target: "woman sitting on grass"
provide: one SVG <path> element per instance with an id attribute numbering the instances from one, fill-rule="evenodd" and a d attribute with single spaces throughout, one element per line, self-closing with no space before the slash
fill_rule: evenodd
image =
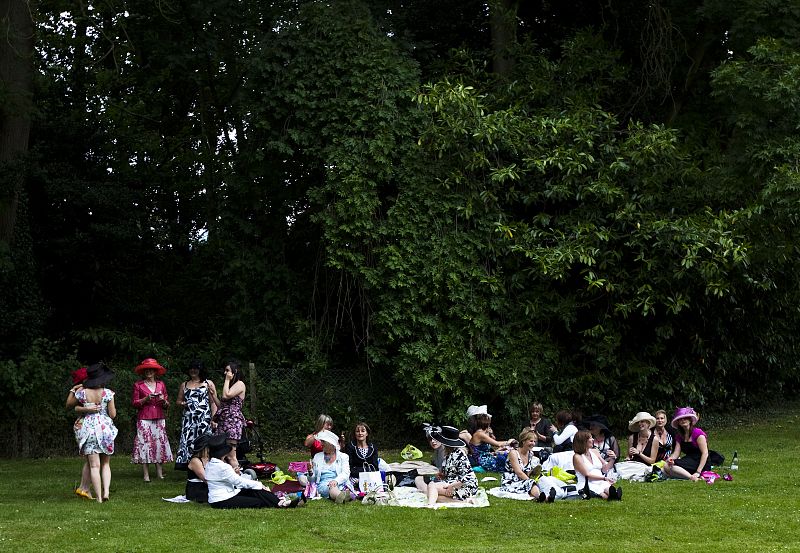
<path id="1" fill-rule="evenodd" d="M 622 489 L 614 486 L 614 480 L 606 476 L 606 472 L 613 467 L 613 461 L 603 461 L 598 450 L 593 447 L 593 439 L 590 431 L 582 430 L 575 434 L 573 441 L 573 464 L 576 472 L 578 489 L 581 490 L 582 496 L 586 499 L 597 497 L 609 500 L 622 500 Z"/>
<path id="2" fill-rule="evenodd" d="M 578 430 L 573 420 L 573 413 L 567 410 L 561 410 L 556 413 L 555 420 L 556 424 L 550 428 L 553 444 L 553 452 L 557 453 L 570 450 L 572 449 L 572 440 Z"/>
<path id="3" fill-rule="evenodd" d="M 443 504 L 470 500 L 478 491 L 478 482 L 464 449 L 466 444 L 459 436 L 459 429 L 448 426 L 434 428 L 431 432 L 431 438 L 441 444 L 445 449 L 445 459 L 442 466 L 442 480 L 428 483 L 423 491 L 427 494 L 429 508 L 436 508 L 437 504 Z M 418 481 L 417 485 L 421 487 Z"/>
<path id="4" fill-rule="evenodd" d="M 359 421 L 354 427 L 351 439 L 346 448 L 345 451 L 349 459 L 351 483 L 357 488 L 359 481 L 359 473 L 367 471 L 377 471 L 379 461 L 378 450 L 370 440 L 371 435 L 371 431 L 369 427 L 365 422 Z"/>
<path id="5" fill-rule="evenodd" d="M 220 509 L 255 508 L 268 508 L 272 507 L 283 508 L 302 506 L 305 502 L 305 498 L 301 496 L 290 500 L 288 496 L 279 498 L 258 481 L 244 478 L 236 474 L 233 468 L 222 459 L 234 449 L 225 434 L 216 434 L 208 442 L 210 458 L 205 468 L 205 477 L 208 487 L 208 502 L 212 507 Z"/>
<path id="6" fill-rule="evenodd" d="M 209 445 L 211 434 L 205 434 L 196 438 L 190 445 L 192 449 L 192 455 L 187 465 L 187 478 L 185 490 L 185 497 L 190 500 L 199 503 L 208 503 L 208 486 L 206 482 L 205 468 L 210 460 Z"/>
<path id="7" fill-rule="evenodd" d="M 533 448 L 537 442 L 536 432 L 530 429 L 524 429 L 520 435 L 519 440 L 520 445 L 518 449 L 512 450 L 508 455 L 502 476 L 500 489 L 511 493 L 528 494 L 539 502 L 543 502 L 547 499 L 550 503 L 555 499 L 556 490 L 551 488 L 549 498 L 542 492 L 533 478 L 537 472 L 542 472 L 539 460 L 533 452 Z"/>
<path id="8" fill-rule="evenodd" d="M 656 419 L 647 412 L 639 412 L 629 423 L 629 429 L 632 433 L 628 439 L 628 451 L 627 460 L 639 462 L 649 466 L 656 462 L 658 450 L 654 432 L 650 429 L 655 425 Z"/>
<path id="9" fill-rule="evenodd" d="M 653 429 L 654 439 L 657 445 L 657 460 L 665 460 L 672 452 L 674 441 L 674 431 L 671 427 L 667 426 L 668 416 L 665 410 L 659 410 L 655 412 L 655 425 Z"/>
<path id="10" fill-rule="evenodd" d="M 507 457 L 507 452 L 495 452 L 491 447 L 506 448 L 517 443 L 513 439 L 500 442 L 495 439 L 489 432 L 491 421 L 491 416 L 487 413 L 483 413 L 476 416 L 477 427 L 472 434 L 470 441 L 470 461 L 473 466 L 479 466 L 486 471 L 497 472 L 502 471 L 505 465 Z"/>
<path id="11" fill-rule="evenodd" d="M 673 451 L 664 467 L 664 471 L 669 477 L 687 479 L 694 481 L 699 480 L 703 471 L 711 470 L 711 465 L 721 465 L 724 461 L 724 457 L 708 448 L 706 432 L 696 426 L 700 416 L 690 407 L 683 407 L 676 410 L 671 424 L 677 431 Z M 681 458 L 681 453 L 685 455 Z"/>
<path id="12" fill-rule="evenodd" d="M 317 433 L 318 439 L 322 442 L 323 450 L 315 455 L 312 460 L 312 470 L 311 479 L 316 485 L 319 494 L 325 498 L 329 498 L 337 503 L 343 503 L 352 499 L 349 480 L 350 476 L 350 465 L 348 455 L 338 450 L 339 440 L 335 434 L 329 430 L 323 430 Z"/>

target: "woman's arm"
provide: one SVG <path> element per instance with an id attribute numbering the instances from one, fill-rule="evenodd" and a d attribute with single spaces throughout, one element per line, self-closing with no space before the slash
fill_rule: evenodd
<path id="1" fill-rule="evenodd" d="M 214 382 L 209 380 L 207 383 L 209 397 L 211 400 L 211 405 L 210 405 L 212 417 L 216 414 L 216 412 L 220 405 L 220 402 Z"/>
<path id="2" fill-rule="evenodd" d="M 475 431 L 472 435 L 472 441 L 473 445 L 479 445 L 482 443 L 488 443 L 495 447 L 503 447 L 509 445 L 508 441 L 501 442 L 494 439 L 484 430 L 479 429 Z"/>
<path id="3" fill-rule="evenodd" d="M 111 419 L 115 418 L 117 414 L 114 401 L 114 398 L 112 397 L 107 406 L 107 411 L 108 415 Z"/>
<path id="4" fill-rule="evenodd" d="M 176 402 L 176 406 L 177 405 L 184 408 L 186 407 L 186 403 L 184 398 L 185 390 L 185 382 L 181 382 L 179 386 L 179 390 Z"/>
<path id="5" fill-rule="evenodd" d="M 680 458 L 681 448 L 681 443 L 679 440 L 675 439 L 673 443 L 673 450 L 668 459 L 668 463 L 673 464 L 674 460 Z"/>
<path id="6" fill-rule="evenodd" d="M 697 471 L 696 470 L 695 475 L 700 476 L 700 474 L 703 470 L 708 459 L 709 453 L 706 436 L 702 435 L 697 436 L 697 445 L 701 453 L 700 460 Z"/>
<path id="7" fill-rule="evenodd" d="M 66 401 L 66 408 L 71 408 L 75 407 L 78 403 L 75 393 L 83 386 L 80 384 L 72 387 L 69 392 Z"/>
<path id="8" fill-rule="evenodd" d="M 146 403 L 150 401 L 149 388 L 147 394 L 143 393 L 142 386 L 140 386 L 140 382 L 135 382 L 133 388 L 132 401 L 132 405 L 137 409 L 141 409 Z"/>
<path id="9" fill-rule="evenodd" d="M 203 465 L 201 460 L 197 457 L 192 457 L 188 463 L 188 468 L 200 479 L 205 482 L 206 481 L 205 472 L 205 468 Z"/>
<path id="10" fill-rule="evenodd" d="M 649 451 L 645 451 L 639 452 L 638 457 L 644 462 L 649 465 L 651 465 L 656 462 L 657 458 L 658 450 L 658 441 L 652 433 L 649 442 L 650 446 Z"/>
<path id="11" fill-rule="evenodd" d="M 337 477 L 334 479 L 340 484 L 347 482 L 351 475 L 349 460 L 349 456 L 341 451 L 337 453 Z"/>
<path id="12" fill-rule="evenodd" d="M 229 400 L 233 398 L 238 396 L 243 395 L 246 389 L 245 385 L 242 381 L 238 381 L 231 386 L 230 384 L 230 380 L 226 378 L 223 388 L 222 399 Z"/>
<path id="13" fill-rule="evenodd" d="M 561 432 L 555 433 L 553 435 L 553 440 L 556 445 L 561 445 L 567 440 L 572 438 L 577 432 L 577 427 L 571 423 L 563 428 Z"/>
<path id="14" fill-rule="evenodd" d="M 520 454 L 516 451 L 511 451 L 508 458 L 511 464 L 512 469 L 514 473 L 518 476 L 520 480 L 529 480 L 529 475 L 523 471 L 520 462 Z"/>
<path id="15" fill-rule="evenodd" d="M 304 442 L 304 446 L 308 448 L 309 448 L 313 445 L 316 440 L 316 435 L 313 433 L 307 436 Z"/>
<path id="16" fill-rule="evenodd" d="M 161 391 L 161 397 L 159 398 L 163 407 L 168 408 L 170 406 L 168 392 L 166 386 L 163 381 L 158 381 L 157 391 Z"/>
<path id="17" fill-rule="evenodd" d="M 592 467 L 588 466 L 582 455 L 575 453 L 573 456 L 573 464 L 575 471 L 583 475 L 587 481 L 610 481 L 608 478 L 601 474 L 600 475 L 591 473 Z M 590 455 L 600 455 L 595 450 L 589 449 Z"/>

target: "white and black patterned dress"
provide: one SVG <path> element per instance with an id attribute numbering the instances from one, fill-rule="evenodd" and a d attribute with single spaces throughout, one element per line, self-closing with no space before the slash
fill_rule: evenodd
<path id="1" fill-rule="evenodd" d="M 509 453 L 509 457 L 506 462 L 501 481 L 501 490 L 509 492 L 530 494 L 531 489 L 537 483 L 532 479 L 523 480 L 515 473 L 511 464 L 511 456 L 516 454 L 522 471 L 528 474 L 536 465 L 540 464 L 539 460 L 535 455 L 533 451 L 529 451 L 527 460 L 524 465 L 518 450 L 515 450 Z"/>
<path id="2" fill-rule="evenodd" d="M 478 490 L 478 480 L 472 468 L 466 453 L 460 448 L 451 452 L 446 458 L 442 466 L 442 470 L 443 480 L 449 484 L 459 481 L 463 483 L 462 487 L 456 490 L 453 495 L 453 499 L 463 500 L 467 499 L 475 495 Z"/>
<path id="3" fill-rule="evenodd" d="M 181 437 L 176 459 L 176 469 L 185 469 L 191 457 L 193 444 L 197 437 L 207 434 L 211 434 L 211 408 L 207 382 L 203 382 L 200 387 L 194 389 L 184 388 L 184 399 L 186 405 L 182 421 Z"/>

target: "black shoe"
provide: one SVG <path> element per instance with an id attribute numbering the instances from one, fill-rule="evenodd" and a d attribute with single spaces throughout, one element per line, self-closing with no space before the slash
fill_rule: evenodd
<path id="1" fill-rule="evenodd" d="M 538 503 L 542 503 L 546 501 L 546 496 L 544 492 L 539 492 L 541 493 L 537 496 L 536 500 Z"/>
<path id="2" fill-rule="evenodd" d="M 617 488 L 616 493 L 616 500 L 620 501 L 622 500 L 623 490 L 622 488 Z"/>
<path id="3" fill-rule="evenodd" d="M 612 501 L 617 499 L 617 495 L 618 493 L 616 487 L 612 485 L 612 486 L 609 487 L 607 494 L 607 499 L 608 501 Z"/>
<path id="4" fill-rule="evenodd" d="M 556 495 L 556 491 L 555 487 L 552 487 L 549 492 L 548 494 L 547 501 L 548 503 L 552 503 L 555 501 Z"/>

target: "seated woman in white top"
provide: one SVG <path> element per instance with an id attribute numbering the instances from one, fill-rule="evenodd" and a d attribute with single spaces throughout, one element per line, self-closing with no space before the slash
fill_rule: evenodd
<path id="1" fill-rule="evenodd" d="M 320 496 L 332 499 L 338 504 L 352 499 L 350 484 L 351 469 L 348 454 L 338 450 L 339 438 L 329 430 L 322 430 L 316 435 L 322 444 L 322 451 L 315 454 L 312 460 L 312 470 L 311 481 L 315 483 Z"/>
<path id="2" fill-rule="evenodd" d="M 554 445 L 553 450 L 556 453 L 571 450 L 573 436 L 577 433 L 578 429 L 573 421 L 573 416 L 572 412 L 566 410 L 562 410 L 557 413 L 555 418 L 556 424 L 550 428 Z"/>
<path id="3" fill-rule="evenodd" d="M 233 468 L 222 460 L 232 449 L 225 434 L 218 434 L 211 438 L 208 445 L 209 453 L 211 458 L 205 468 L 205 477 L 208 487 L 208 503 L 215 508 L 225 509 L 246 508 L 264 508 L 273 507 L 284 508 L 301 506 L 305 503 L 305 499 L 302 495 L 290 500 L 288 496 L 279 499 L 276 495 L 272 493 L 260 482 L 244 478 L 236 474 Z"/>
<path id="4" fill-rule="evenodd" d="M 610 461 L 604 462 L 599 453 L 593 446 L 593 439 L 591 433 L 584 429 L 575 434 L 573 441 L 573 463 L 576 473 L 578 484 L 578 489 L 582 491 L 584 498 L 599 497 L 610 500 L 622 500 L 622 489 L 614 486 L 614 480 L 606 476 L 606 472 L 612 468 L 614 463 Z"/>

